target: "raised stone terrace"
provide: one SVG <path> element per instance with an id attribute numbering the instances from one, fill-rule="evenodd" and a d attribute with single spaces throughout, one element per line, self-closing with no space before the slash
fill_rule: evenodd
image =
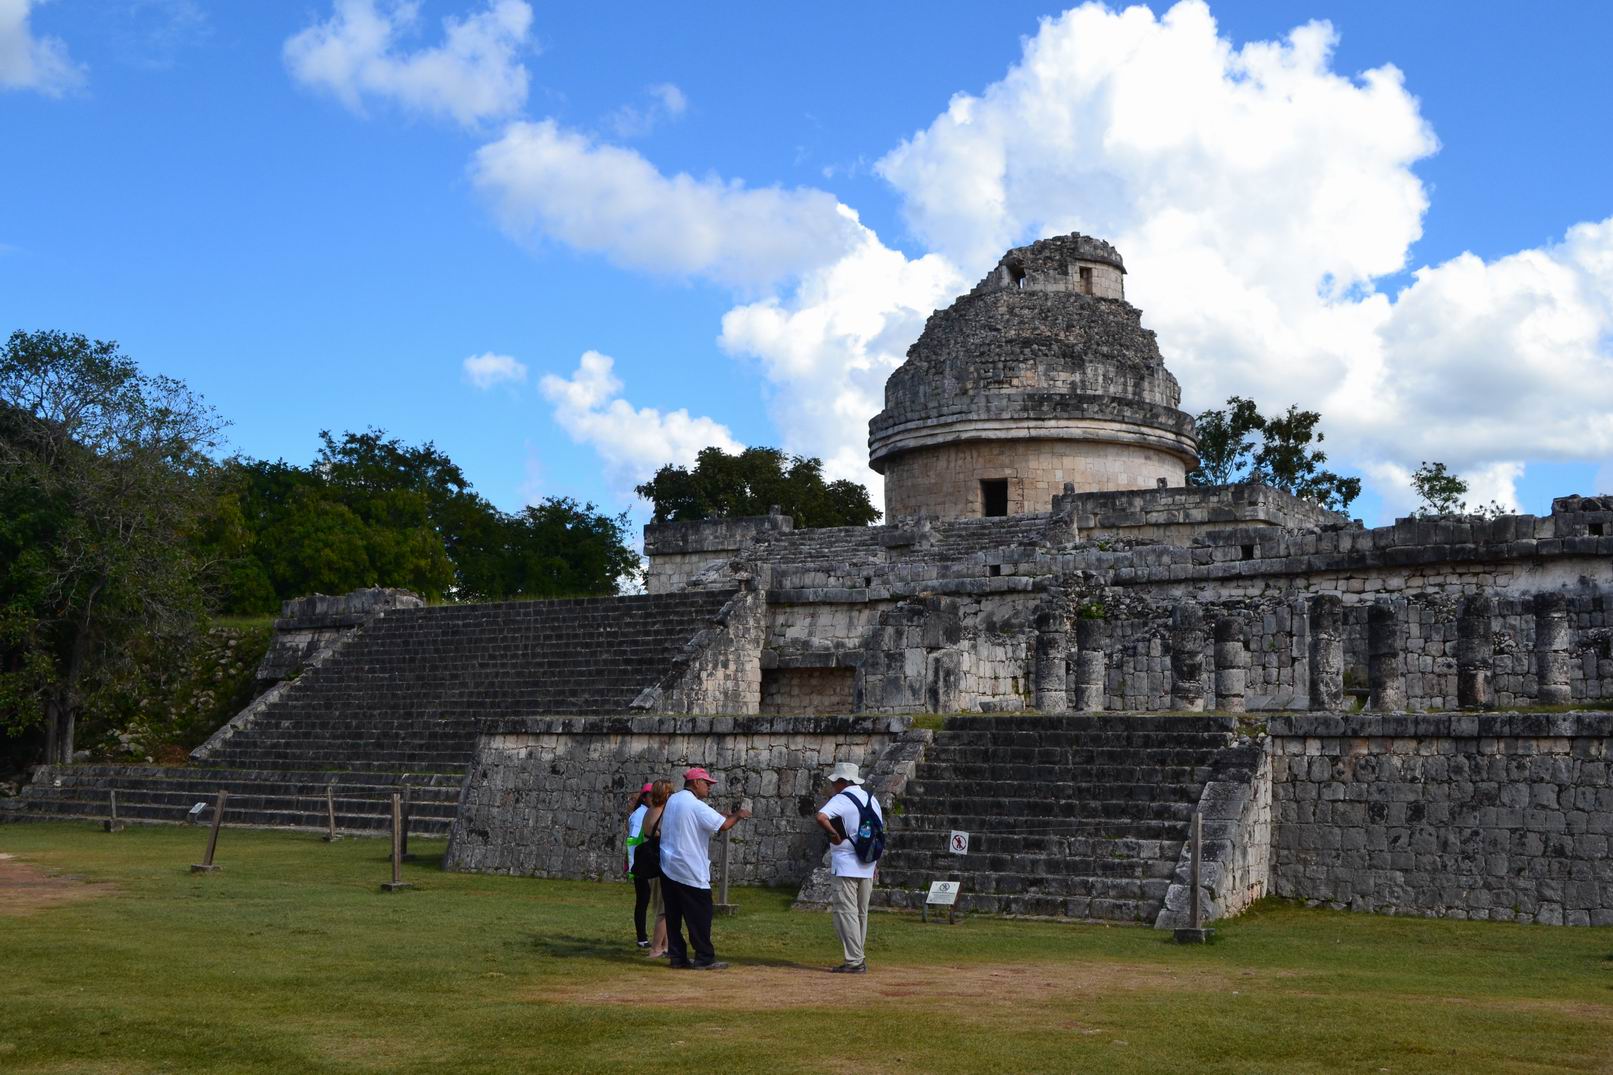
<path id="1" fill-rule="evenodd" d="M 891 818 L 892 846 L 882 862 L 875 903 L 890 907 L 919 908 L 931 881 L 961 880 L 959 909 L 980 912 L 1150 923 L 1159 915 L 1176 869 L 1191 818 L 1218 753 L 1233 743 L 1233 717 L 1125 716 L 1097 717 L 951 717 L 936 734 L 900 798 L 902 811 Z M 953 829 L 970 833 L 968 855 L 958 856 L 947 849 Z"/>
<path id="2" fill-rule="evenodd" d="M 413 832 L 447 834 L 481 718 L 621 712 L 676 667 L 687 646 L 718 614 L 734 592 L 716 590 L 666 595 L 390 609 L 350 631 L 294 679 L 273 687 L 196 752 L 189 767 L 79 765 L 42 768 L 11 809 L 19 817 L 106 817 L 110 791 L 117 790 L 120 815 L 131 820 L 180 821 L 195 802 L 211 802 L 220 788 L 230 792 L 227 823 L 318 828 L 325 823 L 325 789 L 333 790 L 339 827 L 353 832 L 385 828 L 391 792 L 409 788 Z"/>

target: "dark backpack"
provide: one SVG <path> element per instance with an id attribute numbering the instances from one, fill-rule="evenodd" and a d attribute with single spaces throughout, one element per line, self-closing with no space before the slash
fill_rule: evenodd
<path id="1" fill-rule="evenodd" d="M 661 818 L 658 817 L 654 832 L 646 835 L 634 849 L 633 868 L 634 877 L 648 880 L 661 877 L 660 858 L 660 841 L 659 834 Z"/>
<path id="2" fill-rule="evenodd" d="M 855 853 L 861 862 L 874 863 L 882 856 L 886 845 L 886 836 L 883 822 L 872 805 L 873 795 L 865 789 L 868 802 L 860 802 L 846 789 L 840 793 L 857 805 L 859 813 L 859 823 L 856 833 L 850 836 Z"/>

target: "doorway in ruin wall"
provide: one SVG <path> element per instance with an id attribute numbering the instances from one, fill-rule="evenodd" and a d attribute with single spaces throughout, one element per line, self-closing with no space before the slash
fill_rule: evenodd
<path id="1" fill-rule="evenodd" d="M 775 668 L 762 670 L 760 713 L 764 715 L 795 716 L 849 714 L 853 712 L 855 668 Z"/>

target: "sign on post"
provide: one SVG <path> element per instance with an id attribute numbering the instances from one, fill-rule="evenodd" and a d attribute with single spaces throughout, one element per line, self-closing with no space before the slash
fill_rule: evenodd
<path id="1" fill-rule="evenodd" d="M 960 881 L 933 881 L 930 886 L 925 903 L 922 909 L 922 919 L 927 922 L 931 907 L 947 907 L 947 921 L 953 924 L 956 920 L 956 902 L 961 883 Z"/>
<path id="2" fill-rule="evenodd" d="M 959 855 L 967 855 L 970 837 L 968 832 L 953 830 L 950 834 L 948 849 L 951 853 Z"/>

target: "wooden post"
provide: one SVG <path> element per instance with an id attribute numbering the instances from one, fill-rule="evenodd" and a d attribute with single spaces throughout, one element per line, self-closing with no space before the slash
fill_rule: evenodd
<path id="1" fill-rule="evenodd" d="M 341 838 L 336 829 L 336 819 L 335 815 L 332 785 L 327 784 L 326 789 L 327 824 L 328 830 L 324 840 L 328 843 L 337 841 Z"/>
<path id="2" fill-rule="evenodd" d="M 410 884 L 402 881 L 401 876 L 402 852 L 402 817 L 401 796 L 395 792 L 391 794 L 392 822 L 392 881 L 381 884 L 381 889 L 386 892 L 393 892 L 414 887 Z"/>
<path id="3" fill-rule="evenodd" d="M 410 786 L 404 783 L 402 794 L 401 830 L 400 841 L 400 857 L 402 861 L 413 861 L 408 848 L 411 799 Z"/>
<path id="4" fill-rule="evenodd" d="M 221 789 L 218 793 L 209 837 L 203 863 L 191 865 L 191 873 L 207 873 L 214 872 L 219 868 L 214 863 L 215 851 L 227 799 L 227 791 Z"/>
<path id="5" fill-rule="evenodd" d="M 111 833 L 123 832 L 126 826 L 118 817 L 116 789 L 109 789 L 110 807 L 110 818 L 103 823 L 104 831 Z"/>
<path id="6" fill-rule="evenodd" d="M 1174 939 L 1179 943 L 1206 943 L 1213 937 L 1215 930 L 1203 926 L 1201 899 L 1202 860 L 1202 815 L 1196 810 L 1192 816 L 1190 831 L 1189 903 L 1189 926 L 1174 930 Z"/>

